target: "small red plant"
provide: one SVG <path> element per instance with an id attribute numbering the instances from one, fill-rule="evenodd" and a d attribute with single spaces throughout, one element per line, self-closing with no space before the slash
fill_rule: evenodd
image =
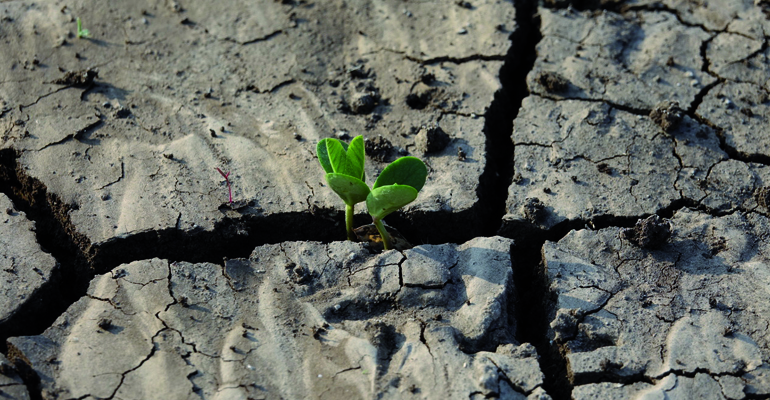
<path id="1" fill-rule="evenodd" d="M 232 204 L 233 202 L 231 186 L 229 179 L 230 171 L 226 173 L 224 173 L 221 169 L 217 167 L 216 170 L 222 175 L 226 182 L 228 190 L 229 198 L 229 203 Z"/>

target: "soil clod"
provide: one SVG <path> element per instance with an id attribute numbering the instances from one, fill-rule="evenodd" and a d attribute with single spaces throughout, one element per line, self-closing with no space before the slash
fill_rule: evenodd
<path id="1" fill-rule="evenodd" d="M 559 74 L 554 72 L 548 71 L 544 71 L 537 74 L 536 81 L 542 86 L 550 93 L 560 93 L 566 91 L 569 86 L 569 81 L 565 78 Z"/>
<path id="2" fill-rule="evenodd" d="M 365 139 L 365 154 L 374 160 L 381 162 L 386 162 L 390 156 L 391 151 L 393 150 L 393 146 L 389 140 L 380 135 L 379 135 L 373 139 Z"/>
<path id="3" fill-rule="evenodd" d="M 64 85 L 82 88 L 87 88 L 93 85 L 94 79 L 98 77 L 98 70 L 94 68 L 88 68 L 88 69 L 77 71 L 68 71 L 61 77 L 51 82 L 60 85 Z"/>
<path id="4" fill-rule="evenodd" d="M 531 222 L 536 222 L 542 219 L 546 216 L 546 211 L 545 206 L 543 202 L 537 198 L 527 198 L 523 207 L 523 213 L 525 218 Z"/>
<path id="5" fill-rule="evenodd" d="M 633 228 L 625 228 L 620 231 L 621 238 L 625 239 L 642 248 L 654 249 L 659 247 L 667 242 L 671 235 L 672 228 L 670 222 L 656 215 L 638 220 Z"/>
<path id="6" fill-rule="evenodd" d="M 420 130 L 415 139 L 416 145 L 418 150 L 426 154 L 441 152 L 451 141 L 451 139 L 447 133 L 439 126 L 433 126 L 429 127 L 424 127 Z"/>
<path id="7" fill-rule="evenodd" d="M 671 133 L 678 125 L 681 121 L 684 115 L 684 110 L 681 109 L 678 102 L 672 101 L 664 101 L 660 103 L 650 112 L 649 117 L 667 133 Z"/>
<path id="8" fill-rule="evenodd" d="M 760 188 L 755 191 L 755 198 L 759 206 L 763 208 L 768 211 L 770 211 L 770 186 L 766 186 Z"/>

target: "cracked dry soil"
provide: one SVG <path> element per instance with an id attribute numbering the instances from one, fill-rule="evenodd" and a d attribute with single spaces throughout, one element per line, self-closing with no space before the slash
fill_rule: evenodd
<path id="1" fill-rule="evenodd" d="M 463 1 L 224 1 L 175 0 L 163 2 L 0 2 L 0 388 L 0 397 L 21 399 L 276 398 L 442 398 L 567 399 L 655 397 L 729 399 L 770 398 L 770 142 L 768 138 L 770 6 L 763 0 Z M 345 242 L 340 203 L 326 186 L 314 155 L 315 144 L 324 137 L 348 139 L 360 133 L 367 137 L 367 177 L 374 178 L 389 161 L 405 154 L 421 157 L 429 167 L 429 179 L 416 202 L 388 219 L 416 248 L 378 253 L 360 243 Z M 92 34 L 87 40 L 74 37 L 76 17 Z M 217 169 L 230 173 L 234 203 Z M 357 225 L 368 223 L 364 210 L 358 210 Z"/>

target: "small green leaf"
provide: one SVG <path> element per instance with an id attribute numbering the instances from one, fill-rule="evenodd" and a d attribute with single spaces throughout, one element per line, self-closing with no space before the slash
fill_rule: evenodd
<path id="1" fill-rule="evenodd" d="M 333 173 L 334 171 L 332 167 L 327 148 L 327 141 L 332 140 L 337 140 L 335 139 L 326 138 L 319 141 L 317 145 L 317 157 L 322 167 L 326 173 Z"/>
<path id="2" fill-rule="evenodd" d="M 362 136 L 358 136 L 352 140 L 350 145 L 339 141 L 335 139 L 325 139 L 326 151 L 332 168 L 334 173 L 339 173 L 360 179 L 363 179 L 364 165 L 364 148 Z"/>
<path id="3" fill-rule="evenodd" d="M 350 167 L 351 175 L 352 176 L 363 180 L 364 172 L 364 145 L 363 136 L 359 135 L 352 139 L 348 148 L 347 149 L 347 159 Z"/>
<path id="4" fill-rule="evenodd" d="M 327 142 L 332 141 L 336 141 L 342 145 L 343 149 L 347 151 L 348 147 L 348 143 L 341 142 L 336 139 L 330 138 L 324 138 L 318 142 L 316 150 L 318 159 L 322 167 L 326 173 L 333 173 L 334 171 L 329 155 Z"/>
<path id="5" fill-rule="evenodd" d="M 418 191 L 424 186 L 427 175 L 427 168 L 421 160 L 415 157 L 408 156 L 399 158 L 386 167 L 377 179 L 373 187 L 374 189 L 395 184 L 402 185 L 406 185 L 411 187 Z"/>
<path id="6" fill-rule="evenodd" d="M 379 187 L 372 190 L 366 198 L 366 202 L 369 214 L 376 220 L 380 220 L 389 214 L 414 201 L 418 195 L 418 190 L 411 186 L 405 185 L 389 185 Z"/>
<path id="7" fill-rule="evenodd" d="M 333 171 L 335 173 L 341 173 L 347 175 L 351 175 L 346 173 L 348 161 L 347 160 L 347 154 L 341 142 L 335 139 L 331 139 L 326 141 L 327 146 L 327 150 Z"/>
<path id="8" fill-rule="evenodd" d="M 338 173 L 328 173 L 326 177 L 327 182 L 332 190 L 340 196 L 347 205 L 352 206 L 365 200 L 366 200 L 370 192 L 369 187 L 361 180 L 350 176 Z"/>

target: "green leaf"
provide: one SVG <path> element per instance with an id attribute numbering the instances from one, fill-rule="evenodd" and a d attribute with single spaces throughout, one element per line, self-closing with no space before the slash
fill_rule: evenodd
<path id="1" fill-rule="evenodd" d="M 334 171 L 332 167 L 327 148 L 327 141 L 336 140 L 336 139 L 325 138 L 319 141 L 317 145 L 317 157 L 322 167 L 326 173 L 333 173 Z"/>
<path id="2" fill-rule="evenodd" d="M 342 146 L 344 150 L 348 150 L 348 143 L 340 142 L 336 139 L 330 138 L 326 138 L 319 141 L 316 148 L 317 152 L 317 156 L 320 163 L 322 167 L 326 173 L 333 173 L 334 171 L 329 155 L 327 141 L 335 141 L 339 142 Z"/>
<path id="3" fill-rule="evenodd" d="M 332 190 L 340 196 L 347 205 L 352 206 L 365 200 L 366 200 L 370 192 L 369 187 L 361 180 L 350 176 L 338 173 L 328 173 L 326 177 L 327 182 Z"/>
<path id="4" fill-rule="evenodd" d="M 374 189 L 394 184 L 410 186 L 418 191 L 424 186 L 427 175 L 427 168 L 421 160 L 415 157 L 408 156 L 399 158 L 386 167 L 377 179 L 373 187 Z"/>
<path id="5" fill-rule="evenodd" d="M 389 214 L 414 201 L 418 195 L 418 190 L 411 186 L 405 185 L 389 185 L 379 187 L 372 190 L 366 198 L 366 202 L 369 214 L 376 220 L 380 220 Z"/>
<path id="6" fill-rule="evenodd" d="M 348 161 L 347 160 L 347 154 L 341 142 L 335 139 L 331 139 L 326 141 L 327 146 L 327 150 L 330 160 L 332 168 L 334 173 L 341 173 L 347 175 L 351 174 L 346 173 Z"/>
<path id="7" fill-rule="evenodd" d="M 352 139 L 348 148 L 347 149 L 347 159 L 352 172 L 351 176 L 364 180 L 364 153 L 365 153 L 363 136 L 359 135 Z"/>
<path id="8" fill-rule="evenodd" d="M 360 179 L 363 178 L 364 166 L 364 149 L 362 136 L 355 137 L 350 145 L 341 142 L 335 139 L 330 139 L 326 141 L 327 152 L 333 172 L 343 174 Z"/>

